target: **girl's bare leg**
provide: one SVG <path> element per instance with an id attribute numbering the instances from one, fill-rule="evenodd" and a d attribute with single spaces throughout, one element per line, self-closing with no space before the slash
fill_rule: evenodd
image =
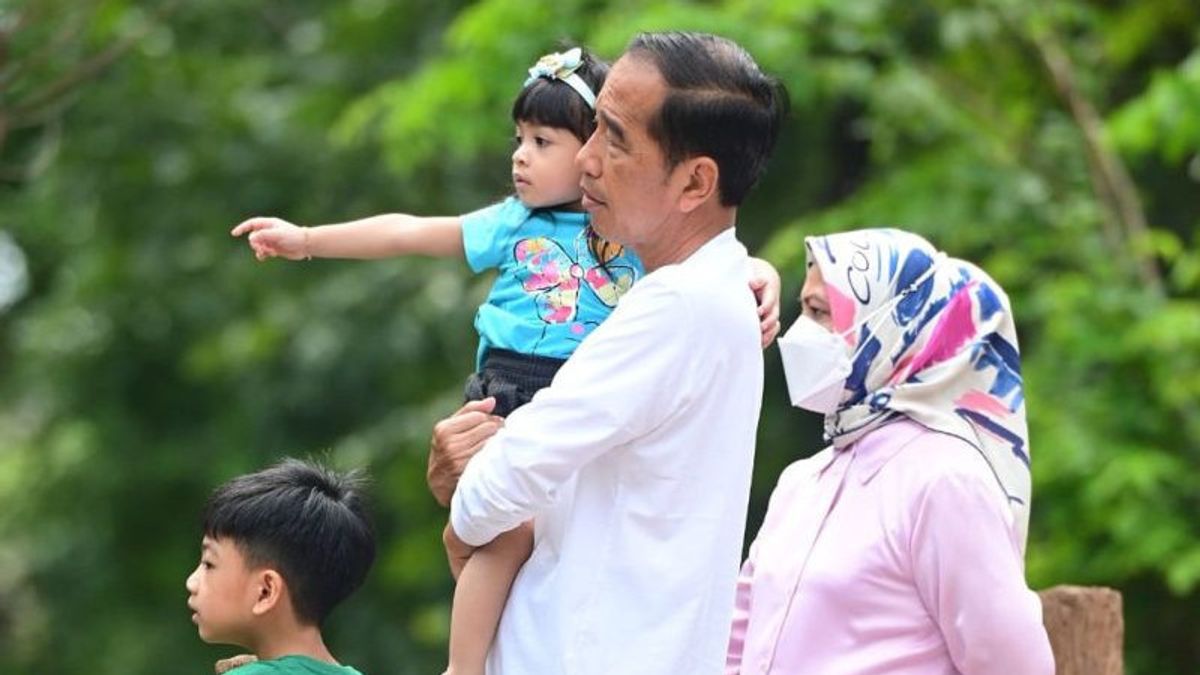
<path id="1" fill-rule="evenodd" d="M 475 551 L 465 565 L 458 579 L 453 602 L 451 623 L 449 665 L 446 675 L 484 675 L 486 658 L 494 637 L 512 584 L 518 572 L 531 553 L 533 544 L 533 523 L 527 522 L 511 531 L 503 533 L 491 542 Z"/>

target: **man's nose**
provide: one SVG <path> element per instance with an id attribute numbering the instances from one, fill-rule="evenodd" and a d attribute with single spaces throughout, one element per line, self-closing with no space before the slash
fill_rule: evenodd
<path id="1" fill-rule="evenodd" d="M 594 132 L 579 150 L 575 156 L 574 163 L 577 170 L 588 176 L 595 177 L 599 175 L 599 163 L 596 157 L 594 146 L 596 142 L 596 135 Z"/>
<path id="2" fill-rule="evenodd" d="M 527 162 L 524 144 L 518 144 L 514 150 L 511 157 L 514 164 L 524 165 Z"/>
<path id="3" fill-rule="evenodd" d="M 196 592 L 198 584 L 197 577 L 199 570 L 198 566 L 187 578 L 185 582 L 185 586 L 188 591 L 193 594 Z"/>

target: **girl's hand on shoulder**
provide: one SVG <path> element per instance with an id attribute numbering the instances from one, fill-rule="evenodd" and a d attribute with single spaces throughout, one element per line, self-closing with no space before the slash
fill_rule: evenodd
<path id="1" fill-rule="evenodd" d="M 780 310 L 781 280 L 777 271 L 770 263 L 758 258 L 750 258 L 750 288 L 756 299 L 760 321 L 761 344 L 764 349 L 770 345 L 780 331 Z"/>
<path id="2" fill-rule="evenodd" d="M 230 231 L 232 236 L 248 235 L 247 239 L 258 260 L 264 260 L 271 257 L 281 257 L 291 260 L 299 260 L 309 258 L 307 229 L 282 219 L 271 217 L 256 217 L 245 220 Z"/>

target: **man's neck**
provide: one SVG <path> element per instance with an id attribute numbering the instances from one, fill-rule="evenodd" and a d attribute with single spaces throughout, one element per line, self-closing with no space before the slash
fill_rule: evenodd
<path id="1" fill-rule="evenodd" d="M 249 645 L 260 660 L 267 660 L 294 655 L 305 656 L 324 663 L 336 664 L 337 662 L 324 644 L 319 628 L 315 626 L 296 626 L 291 629 L 279 631 L 275 634 L 259 636 L 257 644 Z"/>
<path id="2" fill-rule="evenodd" d="M 668 226 L 654 241 L 633 247 L 648 274 L 661 267 L 682 262 L 714 238 L 732 226 L 736 218 L 736 208 L 722 208 L 699 213 L 689 214 L 672 226 Z"/>

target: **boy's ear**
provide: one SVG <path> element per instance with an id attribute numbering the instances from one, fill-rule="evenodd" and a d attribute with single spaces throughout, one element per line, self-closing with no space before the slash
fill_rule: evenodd
<path id="1" fill-rule="evenodd" d="M 683 172 L 681 179 L 683 183 L 679 201 L 680 209 L 685 213 L 690 213 L 716 195 L 719 187 L 719 167 L 712 158 L 705 156 L 698 156 L 683 161 L 677 168 Z"/>
<path id="2" fill-rule="evenodd" d="M 286 587 L 283 577 L 274 569 L 266 568 L 256 571 L 256 577 L 255 581 L 257 594 L 252 609 L 252 613 L 257 616 L 264 615 L 281 603 Z"/>

